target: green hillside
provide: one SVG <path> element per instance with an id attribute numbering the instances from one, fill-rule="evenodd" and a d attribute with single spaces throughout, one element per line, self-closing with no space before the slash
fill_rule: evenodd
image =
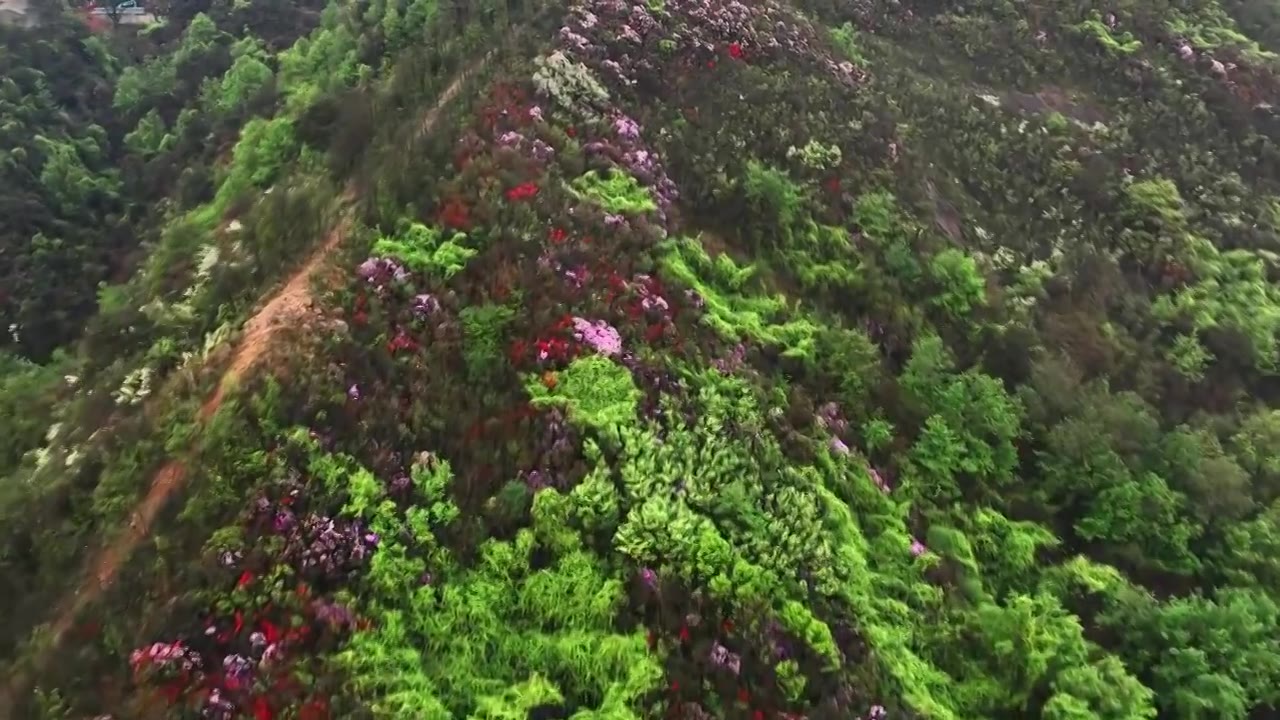
<path id="1" fill-rule="evenodd" d="M 49 1 L 34 27 L 0 29 L 0 463 L 0 718 L 414 719 L 1255 720 L 1280 716 L 1280 124 L 1280 18 L 1261 0 L 934 2 L 911 0 L 480 0 L 334 2 L 163 0 L 150 27 L 111 27 Z"/>

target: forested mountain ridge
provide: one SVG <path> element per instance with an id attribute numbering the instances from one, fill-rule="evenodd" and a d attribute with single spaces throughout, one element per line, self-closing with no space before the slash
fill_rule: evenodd
<path id="1" fill-rule="evenodd" d="M 37 28 L 0 28 L 0 279 L 0 589 L 3 710 L 16 718 L 1052 718 L 1267 718 L 1280 707 L 1280 277 L 1277 25 L 1261 2 L 975 3 L 682 0 L 546 2 L 185 3 L 152 6 L 163 22 L 140 31 L 91 29 L 76 11 L 47 4 Z"/>

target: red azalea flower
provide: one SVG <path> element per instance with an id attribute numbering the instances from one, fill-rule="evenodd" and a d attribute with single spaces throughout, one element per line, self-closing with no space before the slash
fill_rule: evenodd
<path id="1" fill-rule="evenodd" d="M 678 634 L 679 638 L 681 642 L 687 642 L 690 638 L 690 632 L 687 626 L 682 625 Z"/>
<path id="2" fill-rule="evenodd" d="M 567 232 L 560 228 L 552 228 L 549 233 L 549 237 L 552 242 L 558 244 L 564 242 L 567 237 Z"/>
<path id="3" fill-rule="evenodd" d="M 829 192 L 834 194 L 840 192 L 841 188 L 841 180 L 837 177 L 831 177 L 824 184 L 825 189 Z"/>
<path id="4" fill-rule="evenodd" d="M 739 42 L 733 42 L 728 45 L 728 54 L 735 59 L 741 59 L 743 56 L 743 51 Z"/>
<path id="5" fill-rule="evenodd" d="M 267 643 L 269 645 L 278 641 L 280 637 L 280 632 L 277 626 L 270 622 L 265 620 L 260 623 L 260 628 L 264 635 Z"/>
<path id="6" fill-rule="evenodd" d="M 565 131 L 568 137 L 573 138 L 577 135 L 576 129 L 572 127 L 568 127 Z"/>
<path id="7" fill-rule="evenodd" d="M 738 701 L 744 704 L 749 703 L 750 697 L 749 693 L 746 688 L 739 688 L 737 696 Z"/>
<path id="8" fill-rule="evenodd" d="M 679 692 L 679 685 L 678 681 L 673 680 L 670 686 L 672 692 Z"/>
<path id="9" fill-rule="evenodd" d="M 388 350 L 393 354 L 401 350 L 408 350 L 412 351 L 418 349 L 418 344 L 402 332 L 393 339 L 387 343 Z"/>
<path id="10" fill-rule="evenodd" d="M 358 325 L 363 325 L 367 323 L 368 319 L 367 313 L 363 311 L 357 311 L 353 317 L 353 321 Z"/>
<path id="11" fill-rule="evenodd" d="M 645 335 L 646 342 L 652 343 L 657 341 L 662 337 L 664 330 L 662 323 L 654 323 L 647 328 Z"/>
<path id="12" fill-rule="evenodd" d="M 234 629 L 232 634 L 235 635 L 240 633 L 244 624 L 242 611 L 236 611 L 234 615 Z"/>
<path id="13" fill-rule="evenodd" d="M 237 588 L 242 588 L 244 587 L 253 581 L 254 577 L 253 573 L 248 570 L 245 570 L 238 579 L 237 584 Z"/>
<path id="14" fill-rule="evenodd" d="M 253 712 L 255 720 L 273 720 L 274 716 L 266 697 L 259 697 L 254 700 Z"/>
<path id="15" fill-rule="evenodd" d="M 765 720 L 765 713 L 760 710 L 756 710 L 753 714 L 753 720 Z"/>
<path id="16" fill-rule="evenodd" d="M 707 68 L 709 69 L 713 69 L 717 66 L 714 60 L 709 60 L 707 63 Z"/>
<path id="17" fill-rule="evenodd" d="M 537 195 L 539 191 L 538 186 L 534 183 L 530 182 L 521 184 L 507 191 L 506 195 L 509 201 L 515 202 L 528 199 Z"/>

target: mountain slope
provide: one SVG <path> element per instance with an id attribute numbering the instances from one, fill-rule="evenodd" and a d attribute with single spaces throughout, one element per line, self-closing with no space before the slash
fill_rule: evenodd
<path id="1" fill-rule="evenodd" d="M 1276 281 L 1275 56 L 1237 30 L 1230 6 L 776 2 L 590 0 L 570 7 L 380 3 L 331 9 L 317 30 L 278 54 L 241 38 L 220 87 L 229 97 L 256 57 L 277 82 L 263 116 L 245 120 L 214 189 L 194 205 L 153 220 L 164 229 L 113 312 L 158 319 L 142 345 L 106 370 L 99 340 L 86 339 L 74 361 L 89 370 L 71 400 L 52 399 L 64 424 L 7 479 L 6 583 L 33 589 L 8 609 L 34 627 L 87 556 L 42 543 L 110 539 L 156 466 L 185 457 L 186 482 L 149 534 L 59 645 L 36 631 L 12 653 L 37 686 L 16 699 L 13 717 L 201 717 L 1246 718 L 1274 714 L 1280 680 L 1276 540 L 1280 535 L 1280 411 L 1275 410 L 1280 294 Z M 282 267 L 307 246 L 345 270 L 315 296 L 321 319 L 269 337 L 281 361 L 256 365 L 223 339 L 268 277 L 247 271 L 254 257 Z M 178 48 L 217 44 L 206 20 L 193 20 Z M 77 473 L 64 496 L 36 489 L 61 466 Z M 322 241 L 348 200 L 354 207 L 341 244 Z M 126 376 L 105 419 L 89 398 Z M 122 73 L 123 77 L 170 72 L 161 55 Z M 59 516 L 74 535 L 41 534 L 34 521 Z M 207 423 L 193 420 L 207 397 L 219 398 Z"/>

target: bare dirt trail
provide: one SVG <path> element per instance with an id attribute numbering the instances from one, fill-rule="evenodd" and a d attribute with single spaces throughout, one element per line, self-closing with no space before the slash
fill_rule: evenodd
<path id="1" fill-rule="evenodd" d="M 172 497 L 183 485 L 187 471 L 182 459 L 171 459 L 154 475 L 146 495 L 133 510 L 128 527 L 92 557 L 84 578 L 56 609 L 48 631 L 48 641 L 28 672 L 17 671 L 0 690 L 0 720 L 11 720 L 18 697 L 28 690 L 32 675 L 42 675 L 80 615 L 99 598 L 115 579 L 122 565 L 148 536 L 153 523 Z M 254 370 L 278 339 L 280 330 L 300 326 L 314 305 L 311 287 L 329 258 L 341 244 L 350 226 L 350 215 L 344 215 L 303 265 L 296 270 L 276 294 L 246 322 L 229 365 L 215 388 L 197 413 L 197 425 L 204 425 L 217 412 L 225 396 L 239 379 Z M 458 73 L 424 116 L 417 137 L 422 137 L 435 129 L 446 107 L 461 91 L 467 80 L 484 69 L 496 52 L 492 51 Z M 342 199 L 348 208 L 356 193 L 349 187 Z"/>

